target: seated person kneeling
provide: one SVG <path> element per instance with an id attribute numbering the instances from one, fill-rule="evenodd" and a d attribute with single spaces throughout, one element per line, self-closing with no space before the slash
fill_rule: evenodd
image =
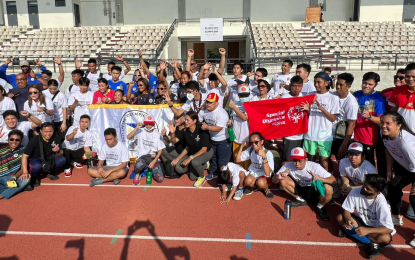
<path id="1" fill-rule="evenodd" d="M 247 146 L 246 142 L 242 145 L 241 145 L 236 158 L 236 163 L 242 162 L 247 160 L 251 160 L 248 170 L 248 174 L 245 178 L 244 182 L 246 186 L 243 192 L 244 195 L 248 195 L 252 194 L 255 188 L 257 188 L 264 191 L 265 195 L 268 199 L 273 199 L 274 196 L 272 192 L 270 191 L 269 186 L 271 175 L 274 169 L 274 160 L 273 155 L 271 151 L 267 150 L 267 142 L 263 136 L 259 132 L 255 132 L 250 135 L 249 140 L 252 145 L 243 151 Z M 239 175 L 239 171 L 235 172 L 232 172 L 232 174 Z"/>
<path id="2" fill-rule="evenodd" d="M 161 134 L 156 130 L 155 125 L 155 121 L 152 115 L 147 115 L 144 120 L 144 128 L 140 129 L 143 124 L 137 124 L 136 128 L 127 135 L 128 140 L 134 139 L 138 147 L 137 150 L 137 159 L 135 165 L 135 174 L 139 174 L 147 168 L 152 169 L 153 175 L 154 180 L 159 183 L 163 182 L 164 178 L 160 163 L 158 161 L 161 155 L 162 151 L 165 147 Z"/>
<path id="3" fill-rule="evenodd" d="M 130 161 L 127 147 L 123 143 L 118 141 L 116 130 L 113 128 L 107 128 L 104 132 L 105 139 L 106 143 L 101 146 L 98 157 L 99 161 L 97 166 L 92 167 L 87 170 L 88 174 L 93 178 L 90 183 L 90 186 L 100 185 L 104 182 L 108 182 L 113 181 L 114 185 L 117 185 L 121 179 L 125 177 L 128 171 L 127 164 Z M 106 166 L 103 166 L 104 162 L 106 162 Z"/>
<path id="4" fill-rule="evenodd" d="M 23 139 L 23 133 L 19 130 L 11 130 L 8 135 L 8 145 L 0 145 L 0 160 L 2 163 L 0 167 L 0 200 L 4 198 L 7 200 L 24 189 L 29 184 L 30 180 L 30 176 L 28 173 L 23 175 L 23 171 L 21 167 L 21 160 L 25 147 L 21 146 L 21 143 Z M 17 187 L 9 186 L 8 181 L 15 181 Z"/>
<path id="5" fill-rule="evenodd" d="M 297 147 L 291 150 L 290 162 L 284 164 L 274 177 L 272 179 L 272 183 L 280 183 L 280 186 L 290 195 L 297 200 L 292 201 L 292 207 L 306 206 L 308 202 L 318 202 L 317 209 L 317 214 L 322 220 L 327 221 L 329 220 L 329 216 L 324 207 L 332 198 L 333 190 L 332 185 L 336 183 L 336 179 L 319 164 L 317 163 L 308 161 L 306 153 L 303 148 Z M 322 182 L 325 189 L 324 196 L 322 195 L 310 184 L 319 180 Z"/>
<path id="6" fill-rule="evenodd" d="M 229 162 L 228 164 L 222 167 L 219 176 L 219 180 L 222 185 L 222 193 L 219 197 L 221 200 L 221 204 L 228 204 L 233 195 L 233 200 L 241 200 L 243 193 L 243 186 L 245 178 L 249 173 L 241 166 L 237 164 Z M 228 197 L 227 194 L 227 183 L 232 183 L 232 188 Z"/>
<path id="7" fill-rule="evenodd" d="M 355 143 L 350 144 L 347 151 L 348 158 L 343 158 L 339 163 L 339 170 L 342 183 L 340 187 L 339 187 L 345 197 L 352 189 L 361 188 L 364 182 L 366 174 L 377 174 L 377 170 L 369 161 L 365 160 L 365 155 L 363 152 L 363 145 L 357 142 L 353 142 Z"/>
<path id="8" fill-rule="evenodd" d="M 362 242 L 367 244 L 366 250 L 367 249 L 370 259 L 380 255 L 386 245 L 390 244 L 392 240 L 392 236 L 396 233 L 387 201 L 381 192 L 386 187 L 386 180 L 381 176 L 377 174 L 367 174 L 363 186 L 360 188 L 353 189 L 346 198 L 342 206 L 344 211 L 336 217 L 339 224 L 346 232 L 348 234 L 352 235 Z M 355 232 L 358 236 L 354 236 Z M 363 237 L 369 235 L 367 238 Z"/>

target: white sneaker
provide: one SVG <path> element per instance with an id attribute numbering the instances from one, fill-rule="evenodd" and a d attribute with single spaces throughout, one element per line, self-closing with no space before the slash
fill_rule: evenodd
<path id="1" fill-rule="evenodd" d="M 411 204 L 410 204 L 407 211 L 405 216 L 410 219 L 415 219 L 415 215 L 414 210 Z"/>
<path id="2" fill-rule="evenodd" d="M 394 225 L 398 225 L 403 226 L 404 224 L 403 219 L 402 221 L 402 216 L 398 218 L 397 218 L 393 215 L 391 215 L 392 219 Z"/>
<path id="3" fill-rule="evenodd" d="M 408 244 L 415 248 L 415 238 Z M 414 236 L 415 236 L 415 235 L 414 234 Z"/>

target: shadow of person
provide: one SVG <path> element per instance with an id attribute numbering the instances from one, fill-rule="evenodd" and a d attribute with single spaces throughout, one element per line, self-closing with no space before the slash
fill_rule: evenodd
<path id="1" fill-rule="evenodd" d="M 235 255 L 231 255 L 233 256 L 230 256 L 230 260 L 250 260 L 247 258 L 243 257 L 239 257 Z"/>
<path id="2" fill-rule="evenodd" d="M 84 260 L 85 241 L 85 240 L 86 239 L 82 238 L 78 240 L 70 240 L 66 242 L 65 248 L 74 248 L 79 250 L 79 255 L 77 259 L 80 260 Z"/>
<path id="3" fill-rule="evenodd" d="M 149 221 L 140 221 L 136 220 L 133 224 L 128 227 L 127 232 L 127 236 L 124 240 L 124 244 L 120 259 L 123 260 L 127 259 L 129 247 L 131 239 L 130 236 L 134 234 L 135 232 L 141 228 L 147 227 L 149 225 Z"/>
<path id="4" fill-rule="evenodd" d="M 0 231 L 5 232 L 8 230 L 12 221 L 12 220 L 9 216 L 5 215 L 1 215 L 0 213 Z M 1 237 L 6 235 L 4 233 L 0 233 L 0 237 Z"/>
<path id="5" fill-rule="evenodd" d="M 18 260 L 20 259 L 16 256 L 13 256 L 9 257 L 0 257 L 0 260 Z"/>

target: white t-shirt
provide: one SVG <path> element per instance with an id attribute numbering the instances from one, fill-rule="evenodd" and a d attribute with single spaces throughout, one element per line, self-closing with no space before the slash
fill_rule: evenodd
<path id="1" fill-rule="evenodd" d="M 299 134 L 295 135 L 286 137 L 285 138 L 289 140 L 302 140 L 304 138 L 304 134 Z M 283 98 L 291 98 L 293 97 L 289 92 L 284 94 L 280 97 Z M 300 97 L 304 96 L 302 92 L 300 92 L 298 97 Z"/>
<path id="2" fill-rule="evenodd" d="M 5 111 L 10 110 L 16 111 L 16 105 L 14 101 L 10 98 L 6 97 L 5 96 L 2 102 L 0 102 L 0 126 L 4 126 L 5 125 L 4 121 L 3 116 L 2 116 Z"/>
<path id="3" fill-rule="evenodd" d="M 173 83 L 175 84 L 171 84 L 170 87 L 171 92 L 175 95 L 178 96 L 178 90 L 180 86 L 179 84 L 181 83 Z"/>
<path id="4" fill-rule="evenodd" d="M 212 141 L 217 141 L 215 142 L 226 140 L 228 136 L 227 129 L 227 123 L 229 119 L 228 113 L 221 107 L 219 105 L 215 110 L 211 111 L 205 110 L 201 110 L 198 115 L 199 117 L 199 121 L 201 122 L 205 121 L 208 126 L 215 126 L 222 127 L 222 128 L 219 132 L 213 131 L 209 131 L 211 138 Z"/>
<path id="5" fill-rule="evenodd" d="M 290 92 L 284 87 L 280 87 L 280 85 L 283 81 L 287 86 L 290 84 L 290 81 L 293 76 L 292 74 L 284 75 L 283 75 L 282 72 L 275 74 L 273 78 L 272 77 L 272 82 L 274 85 L 274 92 L 281 95 Z"/>
<path id="6" fill-rule="evenodd" d="M 268 94 L 267 95 L 264 99 L 260 99 L 259 96 L 260 95 L 256 95 L 252 97 L 250 101 L 260 101 L 272 99 L 274 98 Z"/>
<path id="7" fill-rule="evenodd" d="M 45 97 L 45 101 L 46 105 L 44 104 L 34 103 L 36 102 L 32 101 L 32 105 L 33 106 L 29 107 L 29 101 L 26 101 L 24 104 L 24 110 L 29 112 L 30 113 L 35 117 L 39 119 L 42 123 L 47 122 L 52 122 L 52 116 L 47 115 L 46 112 L 38 112 L 38 107 L 46 108 L 48 110 L 53 110 L 54 108 L 53 103 L 51 99 L 47 97 Z"/>
<path id="8" fill-rule="evenodd" d="M 68 100 L 72 94 L 76 92 L 79 92 L 80 90 L 79 86 L 75 85 L 76 84 L 71 84 L 71 85 L 67 87 L 65 91 L 65 94 L 67 98 Z M 90 89 L 88 86 L 88 91 L 90 91 Z"/>
<path id="9" fill-rule="evenodd" d="M 67 136 L 73 133 L 74 129 L 77 128 L 76 126 L 71 126 L 67 131 L 64 142 L 65 148 L 72 150 L 77 150 L 86 147 L 92 147 L 93 139 L 92 133 L 86 129 L 84 133 L 82 133 L 78 126 L 77 132 L 73 139 L 69 141 L 66 139 L 66 135 Z"/>
<path id="10" fill-rule="evenodd" d="M 355 97 L 350 93 L 349 93 L 346 98 L 341 99 L 339 96 L 340 101 L 339 106 L 339 114 L 335 122 L 333 125 L 334 131 L 336 128 L 336 126 L 338 122 L 351 120 L 357 120 L 357 117 L 359 106 Z M 344 139 L 344 138 L 337 135 L 334 137 L 337 139 Z M 338 96 L 337 91 L 332 94 Z M 353 134 L 352 137 L 353 139 Z"/>
<path id="11" fill-rule="evenodd" d="M 108 81 L 111 80 L 112 80 L 112 75 L 109 75 L 108 73 L 104 73 L 106 74 L 103 74 L 103 78 L 107 79 Z M 125 77 L 125 73 L 124 70 L 122 70 L 119 78 L 120 80 L 124 78 Z"/>
<path id="12" fill-rule="evenodd" d="M 316 102 L 313 102 L 310 106 L 309 123 L 308 132 L 304 134 L 304 139 L 312 141 L 333 141 L 333 122 L 331 122 L 317 106 Z M 317 94 L 317 100 L 324 108 L 328 113 L 336 115 L 339 114 L 339 97 L 334 95 L 329 92 L 322 94 Z"/>
<path id="13" fill-rule="evenodd" d="M 255 83 L 253 79 L 252 80 L 251 78 L 250 83 L 251 96 L 255 96 L 260 95 L 260 92 L 258 88 L 256 83 Z M 267 94 L 272 98 L 274 98 L 276 95 L 273 88 L 271 88 L 268 92 Z"/>
<path id="14" fill-rule="evenodd" d="M 0 78 L 0 85 L 3 86 L 4 90 L 5 90 L 6 94 L 10 92 L 8 91 L 13 88 L 8 82 L 3 79 Z"/>
<path id="15" fill-rule="evenodd" d="M 395 139 L 391 140 L 388 138 L 384 138 L 383 140 L 385 147 L 389 152 L 394 159 L 403 167 L 407 170 L 411 172 L 415 172 L 415 137 L 406 131 L 402 130 Z"/>
<path id="16" fill-rule="evenodd" d="M 89 115 L 89 109 L 88 105 L 92 104 L 93 98 L 93 93 L 89 91 L 86 93 L 82 93 L 78 91 L 78 92 L 73 93 L 70 97 L 68 101 L 68 106 L 70 106 L 74 104 L 76 98 L 78 101 L 76 108 L 75 106 L 74 115 L 74 121 L 73 125 L 78 127 L 79 123 L 80 117 L 85 114 Z"/>
<path id="17" fill-rule="evenodd" d="M 199 82 L 200 88 L 200 92 L 203 93 L 208 93 L 211 89 L 209 84 L 209 80 L 210 79 L 206 78 L 202 80 L 204 81 L 203 87 Z"/>
<path id="18" fill-rule="evenodd" d="M 196 73 L 192 73 L 193 77 L 192 80 L 198 82 L 198 79 L 199 71 L 194 72 Z"/>
<path id="19" fill-rule="evenodd" d="M 382 192 L 373 199 L 368 199 L 364 196 L 360 194 L 361 188 L 356 188 L 351 191 L 346 198 L 342 206 L 343 209 L 361 218 L 364 223 L 369 226 L 376 228 L 382 226 L 392 230 L 391 235 L 395 235 L 396 231 L 393 224 L 389 207 L 385 198 Z"/>
<path id="20" fill-rule="evenodd" d="M 63 117 L 63 109 L 67 109 L 68 106 L 67 101 L 67 97 L 61 92 L 58 93 L 53 100 L 52 99 L 54 95 L 50 93 L 49 89 L 47 89 L 42 92 L 44 96 L 49 98 L 53 101 L 54 110 L 53 121 L 56 122 L 63 122 L 64 118 Z"/>
<path id="21" fill-rule="evenodd" d="M 117 144 L 113 147 L 110 147 L 105 143 L 102 147 L 98 157 L 99 160 L 105 160 L 107 166 L 118 166 L 124 162 L 128 162 L 130 161 L 127 147 L 121 142 L 119 140 Z"/>
<path id="22" fill-rule="evenodd" d="M 364 161 L 361 165 L 360 167 L 356 168 L 356 169 L 352 167 L 350 160 L 348 158 L 344 158 L 340 161 L 339 166 L 340 177 L 341 176 L 346 177 L 352 181 L 354 185 L 359 186 L 363 185 L 365 180 L 365 176 L 368 174 L 377 174 L 377 171 L 375 167 L 369 162 L 365 160 Z"/>
<path id="23" fill-rule="evenodd" d="M 238 92 L 238 88 L 237 83 L 234 78 L 232 78 L 227 81 L 227 88 L 229 89 L 226 91 L 230 93 L 230 100 L 236 101 L 234 100 L 239 100 Z M 252 98 L 252 90 L 253 88 L 250 84 L 249 86 L 250 92 Z"/>
<path id="24" fill-rule="evenodd" d="M 137 158 L 138 158 L 144 155 L 151 154 L 156 155 L 159 150 L 161 150 L 165 148 L 165 144 L 161 135 L 157 130 L 153 130 L 151 133 L 143 129 L 139 129 L 135 134 L 134 137 L 134 141 L 137 141 L 138 147 L 136 154 Z"/>
<path id="25" fill-rule="evenodd" d="M 229 162 L 227 165 L 227 166 L 229 170 L 232 174 L 232 183 L 234 187 L 240 186 L 239 185 L 240 179 L 239 174 L 241 171 L 245 173 L 246 176 L 248 173 L 243 167 L 237 164 Z"/>
<path id="26" fill-rule="evenodd" d="M 307 171 L 310 171 L 318 176 L 322 178 L 328 178 L 332 175 L 324 169 L 320 164 L 313 162 L 307 161 L 305 166 L 303 170 L 299 170 L 294 166 L 292 162 L 289 162 L 285 164 L 280 169 L 277 173 L 278 174 L 279 174 L 285 171 L 286 169 L 290 169 L 290 171 L 288 175 L 290 175 L 293 180 L 303 187 L 310 186 L 310 185 L 313 181 L 313 176 Z"/>
<path id="27" fill-rule="evenodd" d="M 305 95 L 314 94 L 315 91 L 316 93 L 316 90 L 313 82 L 311 81 L 309 81 L 305 83 L 304 82 L 303 87 L 301 92 Z"/>
<path id="28" fill-rule="evenodd" d="M 98 91 L 98 80 L 100 75 L 100 71 L 97 71 L 96 74 L 92 74 L 90 71 L 87 76 L 87 77 L 90 81 L 89 88 L 90 88 L 92 93 L 96 93 L 94 92 Z"/>
<path id="29" fill-rule="evenodd" d="M 265 176 L 265 174 L 262 161 L 263 161 L 261 156 L 256 153 L 252 146 L 251 146 L 241 153 L 241 161 L 244 161 L 251 160 L 251 163 L 248 169 L 248 171 L 254 172 L 257 176 Z M 271 151 L 267 151 L 266 155 L 269 167 L 271 168 L 271 171 L 274 171 L 274 159 L 273 155 Z"/>
<path id="30" fill-rule="evenodd" d="M 234 142 L 238 144 L 242 144 L 245 142 L 249 141 L 249 125 L 248 120 L 244 121 L 238 116 L 234 110 L 233 109 L 231 114 L 233 119 L 233 130 L 235 137 L 235 138 Z M 240 101 L 234 101 L 235 105 L 242 113 L 247 114 L 242 102 Z"/>
<path id="31" fill-rule="evenodd" d="M 22 121 L 24 122 L 17 122 L 17 125 L 15 129 L 8 130 L 7 126 L 4 126 L 2 130 L 2 133 L 4 133 L 3 137 L 0 138 L 0 143 L 8 143 L 8 136 L 9 132 L 16 129 L 22 131 L 24 135 L 23 138 L 22 142 L 22 146 L 27 146 L 27 145 L 29 141 L 28 134 L 30 129 L 31 131 L 32 127 L 32 122 L 26 121 Z"/>
<path id="32" fill-rule="evenodd" d="M 205 103 L 205 98 L 206 100 L 207 94 L 205 93 L 200 93 L 201 95 L 201 99 L 197 101 L 195 100 L 191 100 L 193 101 L 187 100 L 186 103 L 182 106 L 182 110 L 183 108 L 185 112 L 191 111 L 189 110 L 191 109 L 196 112 L 198 112 Z"/>

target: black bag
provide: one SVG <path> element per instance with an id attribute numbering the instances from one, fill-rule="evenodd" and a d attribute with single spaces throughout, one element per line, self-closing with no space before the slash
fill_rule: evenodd
<path id="1" fill-rule="evenodd" d="M 39 136 L 39 144 L 41 157 L 42 165 L 42 170 L 46 173 L 50 174 L 55 167 L 55 159 L 53 153 L 52 156 L 47 159 L 49 160 L 45 160 L 43 143 L 41 139 L 43 137 Z"/>
<path id="2" fill-rule="evenodd" d="M 176 173 L 174 169 L 175 167 L 171 165 L 171 162 L 173 161 L 167 160 L 161 163 L 162 170 L 165 176 L 173 177 L 177 177 L 180 176 L 180 175 Z"/>

